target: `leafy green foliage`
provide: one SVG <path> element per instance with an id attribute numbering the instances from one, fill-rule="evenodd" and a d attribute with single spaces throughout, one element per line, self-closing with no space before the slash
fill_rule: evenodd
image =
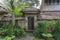
<path id="1" fill-rule="evenodd" d="M 7 26 L 1 28 L 0 31 L 0 36 L 2 37 L 6 37 L 7 36 L 12 37 L 13 34 L 15 37 L 24 37 L 26 33 L 24 30 L 25 29 L 22 29 L 17 23 L 14 27 L 11 21 Z"/>
<path id="2" fill-rule="evenodd" d="M 12 40 L 16 37 L 14 36 L 10 36 L 12 37 L 7 36 L 2 40 Z"/>
<path id="3" fill-rule="evenodd" d="M 27 8 L 29 6 L 21 5 L 23 6 L 18 7 L 20 6 L 14 6 L 14 12 L 16 17 L 23 16 L 23 13 L 21 12 L 22 8 Z"/>
<path id="4" fill-rule="evenodd" d="M 40 23 L 38 23 L 38 25 L 34 32 L 34 35 L 37 37 L 43 37 L 42 33 L 43 34 L 48 34 L 48 27 L 51 27 L 53 29 L 51 31 L 55 29 L 56 23 L 57 22 L 53 21 L 49 22 L 45 20 L 46 21 L 44 21 Z"/>
<path id="5" fill-rule="evenodd" d="M 50 38 L 54 37 L 53 36 L 53 35 L 49 33 L 45 34 L 41 34 L 45 37 Z"/>
<path id="6" fill-rule="evenodd" d="M 7 28 L 6 30 L 4 29 L 0 29 L 0 34 L 1 36 L 5 36 L 6 34 Z"/>
<path id="7" fill-rule="evenodd" d="M 53 30 L 54 30 L 56 25 L 56 21 L 52 20 L 54 21 L 49 22 L 48 24 L 52 29 Z"/>
<path id="8" fill-rule="evenodd" d="M 46 21 L 44 21 L 44 24 L 43 29 L 45 34 L 49 33 L 48 32 L 48 22 Z"/>
<path id="9" fill-rule="evenodd" d="M 0 31 L 0 36 L 5 36 L 3 37 L 7 36 L 11 36 L 13 33 L 13 24 L 10 22 L 9 24 L 5 26 L 0 29 L 1 33 Z"/>
<path id="10" fill-rule="evenodd" d="M 58 21 L 55 21 L 55 26 L 53 31 L 52 29 L 52 34 L 54 32 L 55 33 L 59 33 L 60 31 L 60 20 L 56 20 Z"/>
<path id="11" fill-rule="evenodd" d="M 17 37 L 24 37 L 26 34 L 25 30 L 21 28 L 18 24 L 16 24 L 14 30 L 14 35 Z"/>
<path id="12" fill-rule="evenodd" d="M 60 20 L 57 20 L 55 26 L 53 31 L 52 29 L 52 34 L 53 34 L 55 39 L 58 40 L 60 40 Z"/>
<path id="13" fill-rule="evenodd" d="M 34 35 L 37 37 L 41 38 L 42 37 L 42 33 L 47 33 L 47 24 L 44 20 L 44 23 L 38 23 L 38 25 L 36 29 L 34 31 Z"/>
<path id="14" fill-rule="evenodd" d="M 5 7 L 9 13 L 12 13 L 13 10 L 13 14 L 14 13 L 16 17 L 24 16 L 22 12 L 21 11 L 22 9 L 30 7 L 28 8 L 30 8 L 34 6 L 36 3 L 36 7 L 39 3 L 39 0 L 12 0 L 14 1 L 8 0 L 4 0 L 4 4 L 2 3 L 0 3 L 2 5 L 6 5 L 7 3 L 7 6 Z"/>
<path id="15" fill-rule="evenodd" d="M 38 23 L 38 25 L 34 32 L 34 34 L 35 36 L 40 38 L 43 37 L 43 38 L 47 37 L 51 38 L 49 37 L 53 37 L 57 40 L 60 40 L 60 20 L 55 20 L 57 21 L 52 20 L 54 21 L 48 21 L 50 22 L 46 21 L 42 22 L 43 23 Z M 52 32 L 48 33 L 49 28 L 48 30 L 48 27 L 51 27 L 51 31 Z"/>

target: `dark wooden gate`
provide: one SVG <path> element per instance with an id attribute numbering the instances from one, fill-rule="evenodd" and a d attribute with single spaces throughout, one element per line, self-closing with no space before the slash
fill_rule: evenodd
<path id="1" fill-rule="evenodd" d="M 28 30 L 34 30 L 34 17 L 28 17 Z"/>

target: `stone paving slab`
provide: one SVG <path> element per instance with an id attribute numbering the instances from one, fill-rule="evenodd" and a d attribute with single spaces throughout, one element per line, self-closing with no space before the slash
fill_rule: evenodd
<path id="1" fill-rule="evenodd" d="M 25 38 L 19 39 L 18 38 L 14 40 L 34 40 L 34 37 L 32 36 L 27 35 Z"/>
<path id="2" fill-rule="evenodd" d="M 28 37 L 24 38 L 24 40 L 33 40 L 35 38 L 31 36 L 26 36 Z"/>

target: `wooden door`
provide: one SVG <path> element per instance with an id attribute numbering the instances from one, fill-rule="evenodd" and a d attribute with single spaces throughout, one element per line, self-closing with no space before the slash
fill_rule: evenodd
<path id="1" fill-rule="evenodd" d="M 34 30 L 34 17 L 28 17 L 28 30 Z"/>

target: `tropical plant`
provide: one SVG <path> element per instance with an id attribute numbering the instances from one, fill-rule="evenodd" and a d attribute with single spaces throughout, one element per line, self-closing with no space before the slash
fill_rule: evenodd
<path id="1" fill-rule="evenodd" d="M 14 35 L 17 37 L 24 37 L 26 34 L 25 30 L 18 25 L 18 23 L 16 23 L 14 29 Z"/>
<path id="2" fill-rule="evenodd" d="M 1 33 L 0 31 L 0 36 L 5 36 L 3 37 L 7 36 L 11 36 L 13 32 L 13 24 L 10 22 L 9 24 L 5 26 L 0 29 Z"/>
<path id="3" fill-rule="evenodd" d="M 44 25 L 43 29 L 45 34 L 49 33 L 48 32 L 48 22 L 46 21 L 42 22 L 44 23 Z"/>
<path id="4" fill-rule="evenodd" d="M 9 22 L 9 24 L 5 26 L 0 29 L 0 36 L 3 37 L 9 36 L 10 38 L 13 34 L 15 37 L 24 37 L 26 33 L 24 30 L 25 29 L 22 29 L 17 23 L 14 27 L 12 23 L 13 22 Z"/>
<path id="5" fill-rule="evenodd" d="M 31 7 L 36 4 L 36 7 L 39 3 L 39 0 L 3 0 L 4 2 L 5 3 L 0 3 L 2 5 L 6 5 L 5 9 L 9 12 L 9 13 L 14 13 L 16 17 L 17 16 L 20 17 L 18 16 L 23 16 L 23 13 L 20 11 L 25 8 Z M 12 11 L 13 11 L 14 12 L 12 12 Z"/>
<path id="6" fill-rule="evenodd" d="M 14 12 L 15 16 L 23 16 L 23 13 L 21 12 L 22 8 L 24 8 L 29 7 L 23 4 L 24 5 L 20 5 L 20 1 L 18 0 L 17 1 L 13 0 L 4 0 L 4 3 L 0 3 L 2 5 L 6 5 L 5 9 L 8 11 L 8 12 L 13 14 Z"/>
<path id="7" fill-rule="evenodd" d="M 54 21 L 50 21 L 49 23 L 49 27 L 51 27 L 51 31 L 55 29 L 56 21 L 52 20 Z"/>
<path id="8" fill-rule="evenodd" d="M 34 34 L 36 37 L 40 37 L 40 36 L 44 38 L 45 37 L 41 34 L 50 34 L 53 36 L 51 33 L 52 33 L 52 32 L 55 28 L 56 24 L 56 20 L 55 22 L 54 20 L 49 22 L 45 20 L 46 21 L 44 21 L 40 23 L 38 23 L 38 25 L 34 32 Z M 48 27 L 51 27 L 51 32 L 49 33 L 49 31 Z M 49 35 L 49 37 L 50 37 L 50 36 Z"/>
<path id="9" fill-rule="evenodd" d="M 40 38 L 44 36 L 42 36 L 43 33 L 47 34 L 47 25 L 48 25 L 47 21 L 45 21 L 41 23 L 38 23 L 38 25 L 36 29 L 34 30 L 34 34 L 35 36 Z"/>
<path id="10" fill-rule="evenodd" d="M 60 40 L 60 20 L 57 20 L 55 26 L 54 31 L 53 29 L 52 33 L 54 36 L 55 40 Z"/>
<path id="11" fill-rule="evenodd" d="M 11 37 L 7 36 L 3 39 L 1 40 L 14 40 L 15 36 L 12 35 Z"/>

